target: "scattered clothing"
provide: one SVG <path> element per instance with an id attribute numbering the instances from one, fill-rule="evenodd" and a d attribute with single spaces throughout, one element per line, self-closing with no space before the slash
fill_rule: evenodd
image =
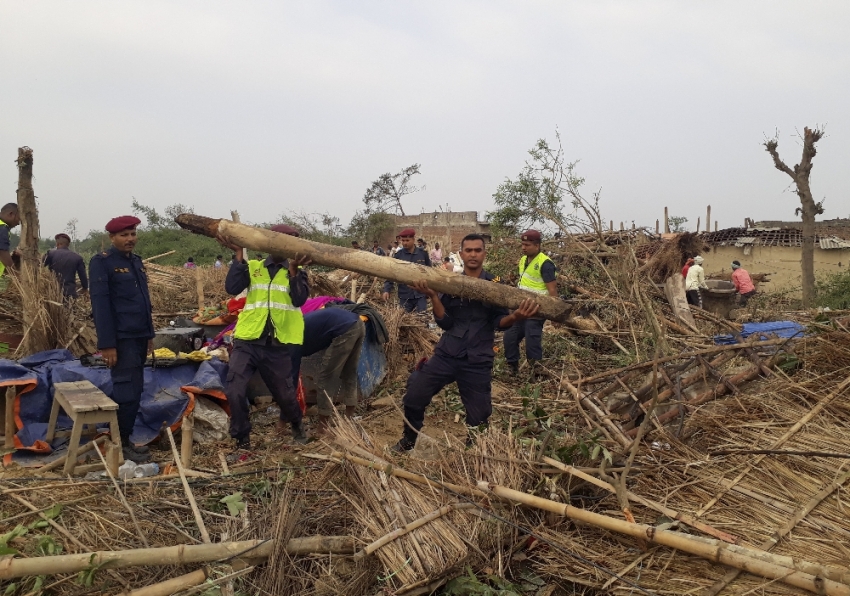
<path id="1" fill-rule="evenodd" d="M 88 278 L 83 258 L 77 253 L 66 247 L 51 249 L 44 258 L 44 265 L 58 276 L 63 286 L 63 295 L 67 298 L 77 298 L 76 280 L 78 276 L 83 291 L 88 291 Z"/>

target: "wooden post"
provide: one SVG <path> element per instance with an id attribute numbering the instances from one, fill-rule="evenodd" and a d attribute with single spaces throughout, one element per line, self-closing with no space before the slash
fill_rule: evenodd
<path id="1" fill-rule="evenodd" d="M 719 221 L 715 220 L 714 225 L 714 231 L 717 232 L 718 230 L 718 222 Z"/>
<path id="2" fill-rule="evenodd" d="M 184 418 L 181 425 L 181 460 L 183 467 L 187 469 L 191 468 L 192 463 L 193 447 L 194 411 Z"/>
<path id="3" fill-rule="evenodd" d="M 711 229 L 711 206 L 709 205 L 708 204 L 707 208 L 705 224 L 705 231 L 710 233 Z"/>
<path id="4" fill-rule="evenodd" d="M 660 223 L 658 219 L 656 221 L 655 227 L 655 231 L 656 235 L 660 233 Z"/>
<path id="5" fill-rule="evenodd" d="M 613 220 L 610 220 L 609 223 L 609 231 L 613 232 L 614 228 Z"/>
<path id="6" fill-rule="evenodd" d="M 14 436 L 16 433 L 16 426 L 14 416 L 14 402 L 16 395 L 16 386 L 9 386 L 5 392 L 4 425 L 5 438 L 4 447 L 8 449 L 10 448 L 14 448 Z"/>
<path id="7" fill-rule="evenodd" d="M 696 224 L 696 233 L 699 233 L 700 229 L 700 218 L 698 217 Z"/>
<path id="8" fill-rule="evenodd" d="M 670 233 L 668 207 L 665 206 L 664 211 L 664 233 Z"/>
<path id="9" fill-rule="evenodd" d="M 198 302 L 198 312 L 201 313 L 204 308 L 205 297 L 204 292 L 204 282 L 202 274 L 201 267 L 197 266 L 195 267 L 196 287 Z"/>
<path id="10" fill-rule="evenodd" d="M 620 231 L 624 231 L 624 223 L 622 222 L 620 222 Z"/>
<path id="11" fill-rule="evenodd" d="M 351 280 L 351 288 L 350 299 L 352 302 L 356 302 L 357 298 L 357 279 L 355 278 Z"/>
<path id="12" fill-rule="evenodd" d="M 17 202 L 21 220 L 21 234 L 18 249 L 22 252 L 21 272 L 21 279 L 32 284 L 36 284 L 40 261 L 38 251 L 39 231 L 39 219 L 32 182 L 33 170 L 33 152 L 31 148 L 25 146 L 18 149 L 17 167 L 19 172 L 17 194 Z M 22 304 L 23 329 L 25 333 L 29 331 L 38 316 L 40 306 L 35 300 L 25 300 Z"/>

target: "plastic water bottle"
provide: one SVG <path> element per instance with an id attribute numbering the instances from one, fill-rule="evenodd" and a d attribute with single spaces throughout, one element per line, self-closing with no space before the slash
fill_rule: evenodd
<path id="1" fill-rule="evenodd" d="M 118 472 L 119 479 L 126 480 L 134 477 L 134 470 L 138 467 L 136 463 L 131 460 L 125 460 L 125 462 L 119 467 Z"/>
<path id="2" fill-rule="evenodd" d="M 134 472 L 134 476 L 138 478 L 154 476 L 158 475 L 160 471 L 159 465 L 153 462 L 151 463 L 143 464 L 136 466 Z"/>

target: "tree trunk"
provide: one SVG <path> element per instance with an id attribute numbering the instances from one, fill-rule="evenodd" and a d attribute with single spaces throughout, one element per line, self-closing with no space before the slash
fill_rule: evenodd
<path id="1" fill-rule="evenodd" d="M 808 181 L 808 177 L 804 179 L 797 179 L 797 185 L 802 207 L 801 211 L 802 227 L 801 269 L 802 299 L 804 308 L 810 308 L 814 305 L 815 297 L 814 246 L 815 238 L 815 217 L 817 208 L 811 194 L 811 190 Z"/>
<path id="2" fill-rule="evenodd" d="M 21 252 L 21 266 L 18 277 L 23 285 L 37 287 L 38 280 L 39 258 L 38 246 L 39 240 L 39 223 L 38 214 L 32 182 L 33 170 L 33 153 L 30 147 L 20 147 L 18 151 L 17 163 L 19 171 L 17 198 L 18 209 L 21 217 L 21 229 L 20 242 L 18 248 Z M 22 306 L 22 315 L 24 330 L 29 330 L 34 323 L 39 311 L 40 305 L 31 300 L 24 300 Z"/>
<path id="3" fill-rule="evenodd" d="M 437 291 L 513 309 L 519 306 L 523 299 L 533 297 L 540 305 L 539 315 L 552 320 L 569 324 L 569 304 L 553 296 L 532 294 L 517 288 L 451 273 L 441 268 L 411 264 L 397 259 L 381 257 L 369 252 L 324 244 L 237 223 L 225 219 L 219 220 L 191 214 L 181 214 L 175 220 L 180 226 L 195 233 L 213 237 L 220 237 L 237 246 L 253 250 L 290 257 L 297 254 L 309 256 L 314 263 L 378 277 L 409 285 L 421 280 L 428 282 L 429 287 Z"/>

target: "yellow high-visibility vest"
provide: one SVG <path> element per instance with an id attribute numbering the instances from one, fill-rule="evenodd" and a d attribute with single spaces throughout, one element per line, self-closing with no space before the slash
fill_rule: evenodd
<path id="1" fill-rule="evenodd" d="M 517 287 L 539 294 L 548 294 L 548 289 L 542 277 L 541 270 L 543 264 L 551 259 L 541 251 L 526 266 L 528 257 L 524 255 L 520 260 L 519 265 L 519 273 L 521 277 Z"/>
<path id="2" fill-rule="evenodd" d="M 233 335 L 234 339 L 249 340 L 257 339 L 262 335 L 269 317 L 271 317 L 276 339 L 281 343 L 303 345 L 304 321 L 300 308 L 293 306 L 290 295 L 289 271 L 285 268 L 281 268 L 272 280 L 262 260 L 250 260 L 248 264 L 250 283 L 244 309 L 240 315 Z"/>

